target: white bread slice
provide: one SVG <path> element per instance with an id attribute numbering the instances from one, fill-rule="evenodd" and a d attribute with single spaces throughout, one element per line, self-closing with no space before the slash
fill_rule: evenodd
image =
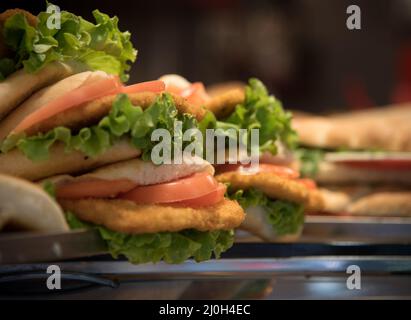
<path id="1" fill-rule="evenodd" d="M 109 75 L 101 71 L 85 71 L 68 77 L 38 91 L 26 100 L 12 112 L 1 122 L 0 129 L 0 140 L 2 140 L 25 118 L 32 113 L 43 107 L 52 101 L 78 88 L 109 76 Z"/>
<path id="2" fill-rule="evenodd" d="M 44 87 L 54 83 L 77 72 L 81 68 L 79 65 L 62 63 L 58 62 L 54 62 L 49 64 L 39 71 L 33 74 L 29 73 L 22 69 L 17 71 L 9 76 L 3 81 L 0 82 L 0 96 L 2 97 L 0 100 L 0 120 L 4 118 L 9 113 L 27 98 L 37 91 Z"/>
<path id="3" fill-rule="evenodd" d="M 6 175 L 0 175 L 0 230 L 4 227 L 11 226 L 15 229 L 21 229 L 33 231 L 47 231 L 60 232 L 69 230 L 68 226 L 65 220 L 63 212 L 56 202 L 43 190 L 38 186 L 27 181 Z"/>
<path id="4" fill-rule="evenodd" d="M 118 141 L 104 153 L 96 157 L 91 158 L 78 151 L 66 152 L 63 144 L 58 143 L 52 146 L 49 151 L 49 159 L 35 162 L 29 159 L 18 149 L 14 149 L 4 154 L 0 154 L 0 173 L 8 174 L 34 181 L 60 174 L 71 174 L 86 171 L 112 163 L 137 157 L 141 152 L 131 145 L 129 140 L 126 139 Z"/>

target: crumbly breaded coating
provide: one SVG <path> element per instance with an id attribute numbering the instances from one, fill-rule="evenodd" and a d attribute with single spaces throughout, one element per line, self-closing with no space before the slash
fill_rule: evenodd
<path id="1" fill-rule="evenodd" d="M 245 98 L 245 94 L 243 90 L 238 89 L 234 89 L 218 95 L 214 97 L 209 101 L 205 105 L 207 109 L 214 113 L 218 119 L 223 119 L 229 116 L 234 110 L 237 105 L 243 102 Z"/>
<path id="2" fill-rule="evenodd" d="M 201 231 L 224 230 L 232 229 L 238 227 L 246 217 L 238 202 L 225 199 L 215 205 L 199 208 L 177 207 L 166 205 L 139 205 L 133 202 L 125 200 L 93 199 L 83 199 L 81 200 L 61 200 L 59 201 L 63 208 L 72 212 L 81 220 L 104 226 L 111 230 L 131 234 L 155 233 L 160 232 L 176 232 L 187 229 L 195 229 Z"/>
<path id="3" fill-rule="evenodd" d="M 230 183 L 230 186 L 235 189 L 233 190 L 255 188 L 260 190 L 269 197 L 275 199 L 287 200 L 292 202 L 304 204 L 307 211 L 323 210 L 323 199 L 317 190 L 309 190 L 304 185 L 292 180 L 280 177 L 277 174 L 262 172 L 254 174 L 244 174 L 234 171 L 232 172 L 227 172 L 216 176 L 216 178 L 219 182 Z"/>

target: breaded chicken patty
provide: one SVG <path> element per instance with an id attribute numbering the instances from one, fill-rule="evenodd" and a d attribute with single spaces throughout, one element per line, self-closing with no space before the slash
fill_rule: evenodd
<path id="1" fill-rule="evenodd" d="M 207 109 L 215 114 L 218 119 L 222 119 L 228 117 L 234 110 L 237 105 L 244 102 L 245 94 L 243 90 L 238 89 L 234 89 L 218 95 L 214 97 L 209 101 L 205 105 Z"/>
<path id="2" fill-rule="evenodd" d="M 235 228 L 241 224 L 245 217 L 243 210 L 237 202 L 225 199 L 215 205 L 199 208 L 179 207 L 175 207 L 167 205 L 138 205 L 133 202 L 125 200 L 91 199 L 85 199 L 81 200 L 61 200 L 59 201 L 63 208 L 72 212 L 81 220 L 104 226 L 109 229 L 120 232 L 132 234 L 154 233 L 161 232 L 176 232 L 188 229 L 195 229 L 200 231 L 227 230 Z"/>
<path id="3" fill-rule="evenodd" d="M 217 181 L 225 183 L 230 183 L 230 185 L 234 190 L 254 188 L 260 190 L 269 197 L 275 199 L 287 200 L 292 202 L 304 204 L 307 211 L 323 210 L 323 200 L 320 193 L 316 190 L 307 189 L 304 185 L 292 180 L 280 177 L 275 174 L 262 172 L 254 174 L 244 174 L 234 171 L 232 172 L 227 172 L 216 176 Z"/>

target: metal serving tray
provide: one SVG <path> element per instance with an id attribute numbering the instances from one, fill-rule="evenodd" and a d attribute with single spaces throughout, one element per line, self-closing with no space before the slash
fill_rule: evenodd
<path id="1" fill-rule="evenodd" d="M 411 257 L 387 256 L 377 256 L 363 257 L 354 256 L 340 257 L 332 256 L 322 257 L 313 257 L 272 258 L 266 259 L 229 259 L 213 260 L 200 263 L 189 261 L 179 265 L 154 264 L 133 265 L 125 261 L 101 260 L 57 262 L 61 270 L 61 291 L 49 291 L 45 284 L 49 275 L 45 272 L 49 264 L 25 264 L 0 266 L 0 299 L 165 299 L 297 299 L 340 299 L 366 298 L 375 299 L 382 298 L 409 299 L 411 295 Z M 361 269 L 361 290 L 350 290 L 347 286 L 347 268 L 354 265 Z"/>
<path id="2" fill-rule="evenodd" d="M 238 233 L 236 245 L 223 256 L 244 258 L 251 257 L 278 257 L 298 255 L 305 255 L 362 254 L 391 254 L 407 252 L 411 255 L 411 219 L 397 218 L 371 218 L 316 216 L 307 216 L 303 234 L 297 243 L 282 244 L 268 243 L 262 243 L 259 239 L 244 233 Z M 55 234 L 23 233 L 0 234 L 0 265 L 15 263 L 29 263 L 45 261 L 57 261 L 94 256 L 106 253 L 106 245 L 94 230 L 80 230 L 64 233 Z"/>
<path id="3" fill-rule="evenodd" d="M 387 217 L 367 217 L 339 216 L 311 215 L 306 217 L 303 233 L 297 242 L 308 243 L 353 243 L 376 244 L 411 244 L 411 218 Z M 237 233 L 237 241 L 242 242 L 261 242 L 260 239 L 244 232 Z"/>
<path id="4" fill-rule="evenodd" d="M 58 261 L 91 256 L 108 252 L 107 251 L 105 244 L 96 231 L 90 230 L 81 230 L 62 233 L 32 233 L 20 232 L 0 235 L 0 265 L 10 263 L 28 263 L 42 261 Z"/>
<path id="5" fill-rule="evenodd" d="M 310 242 L 317 242 L 322 241 L 326 242 L 339 241 L 353 241 L 367 243 L 411 243 L 411 218 L 389 217 L 367 217 L 345 216 L 307 216 L 301 241 Z"/>
<path id="6" fill-rule="evenodd" d="M 133 265 L 123 259 L 113 260 L 106 252 L 105 245 L 96 232 L 88 229 L 61 234 L 29 234 L 25 233 L 7 234 L 0 235 L 0 299 L 67 299 L 232 299 L 255 298 L 273 299 L 292 298 L 304 299 L 329 298 L 373 298 L 411 298 L 411 247 L 409 240 L 398 243 L 382 243 L 384 238 L 380 235 L 378 243 L 374 242 L 336 241 L 334 229 L 341 225 L 330 227 L 339 222 L 328 221 L 321 230 L 329 227 L 329 235 L 315 238 L 313 233 L 312 242 L 284 243 L 238 242 L 219 260 L 212 260 L 200 263 L 190 261 L 177 265 L 170 265 L 163 263 L 154 264 Z M 50 264 L 57 264 L 61 269 L 63 291 L 57 292 L 48 290 L 45 284 L 49 275 L 46 270 Z M 363 279 L 363 288 L 359 291 L 348 290 L 346 284 L 347 275 L 346 268 L 350 265 L 359 265 Z M 310 231 L 311 217 L 307 223 L 307 227 Z M 342 230 L 351 230 L 347 224 Z"/>

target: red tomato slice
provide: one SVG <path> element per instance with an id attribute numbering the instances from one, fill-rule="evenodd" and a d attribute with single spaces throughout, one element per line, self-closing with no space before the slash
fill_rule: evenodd
<path id="1" fill-rule="evenodd" d="M 347 160 L 335 161 L 335 163 L 346 165 L 351 167 L 367 169 L 384 170 L 411 170 L 411 160 L 407 159 L 377 159 L 375 160 Z"/>
<path id="2" fill-rule="evenodd" d="M 306 215 L 315 216 L 339 216 L 342 218 L 347 216 L 352 216 L 352 214 L 348 212 L 340 211 L 342 212 L 329 212 L 323 211 L 321 212 L 305 212 Z"/>
<path id="3" fill-rule="evenodd" d="M 107 95 L 122 93 L 133 93 L 149 91 L 150 92 L 161 92 L 165 90 L 165 85 L 163 81 L 151 81 L 139 83 L 124 87 L 117 76 L 111 76 L 107 78 L 99 80 L 87 85 L 78 88 L 68 93 L 57 98 L 28 116 L 14 129 L 14 133 L 22 132 L 33 125 L 49 118 L 68 109 L 81 106 L 83 103 L 97 99 Z"/>
<path id="4" fill-rule="evenodd" d="M 127 86 L 122 88 L 121 91 L 123 93 L 129 93 L 146 92 L 146 91 L 150 92 L 154 92 L 156 93 L 161 92 L 165 90 L 165 85 L 163 81 L 155 80 L 153 81 L 149 81 Z"/>
<path id="5" fill-rule="evenodd" d="M 137 186 L 136 183 L 126 179 L 116 180 L 106 180 L 94 178 L 82 181 L 73 181 L 60 185 L 56 187 L 56 198 L 69 199 L 96 198 L 101 198 L 114 197 L 120 193 L 128 192 Z"/>
<path id="6" fill-rule="evenodd" d="M 80 106 L 84 103 L 101 97 L 106 95 L 118 93 L 121 89 L 122 85 L 117 76 L 111 76 L 78 88 L 55 99 L 36 111 L 24 118 L 14 130 L 13 133 L 18 133 L 23 131 L 35 124 L 40 122 L 66 110 L 71 108 Z"/>
<path id="7" fill-rule="evenodd" d="M 210 193 L 206 195 L 202 196 L 198 198 L 185 200 L 178 202 L 173 203 L 173 206 L 187 207 L 196 208 L 202 207 L 209 206 L 219 203 L 224 197 L 224 195 L 226 191 L 226 186 L 223 184 L 219 184 L 218 188 Z"/>
<path id="8" fill-rule="evenodd" d="M 202 105 L 207 101 L 210 99 L 210 98 L 206 92 L 204 85 L 200 82 L 196 82 L 196 83 L 191 84 L 191 86 L 181 91 L 181 96 L 187 99 L 188 102 L 193 104 L 196 105 Z"/>
<path id="9" fill-rule="evenodd" d="M 166 91 L 172 93 L 176 94 L 181 96 L 181 94 L 183 90 L 183 89 L 179 87 L 172 84 L 168 84 L 166 87 Z"/>
<path id="10" fill-rule="evenodd" d="M 205 173 L 197 173 L 188 177 L 167 183 L 145 186 L 140 186 L 120 196 L 121 199 L 126 199 L 141 204 L 170 203 L 174 203 L 203 197 L 217 190 L 221 186 L 210 174 L 203 172 Z"/>
<path id="11" fill-rule="evenodd" d="M 260 163 L 257 172 L 273 173 L 279 176 L 291 179 L 295 179 L 299 177 L 299 172 L 291 168 L 285 166 L 281 166 L 272 164 Z M 252 169 L 250 164 L 245 165 L 237 164 L 224 164 L 216 166 L 216 171 L 219 173 L 234 171 L 240 171 L 245 174 L 252 173 L 256 173 L 252 171 L 248 172 Z"/>
<path id="12" fill-rule="evenodd" d="M 317 186 L 314 180 L 305 178 L 303 179 L 297 179 L 296 181 L 299 183 L 303 184 L 307 189 L 311 189 L 312 190 L 317 188 Z"/>

